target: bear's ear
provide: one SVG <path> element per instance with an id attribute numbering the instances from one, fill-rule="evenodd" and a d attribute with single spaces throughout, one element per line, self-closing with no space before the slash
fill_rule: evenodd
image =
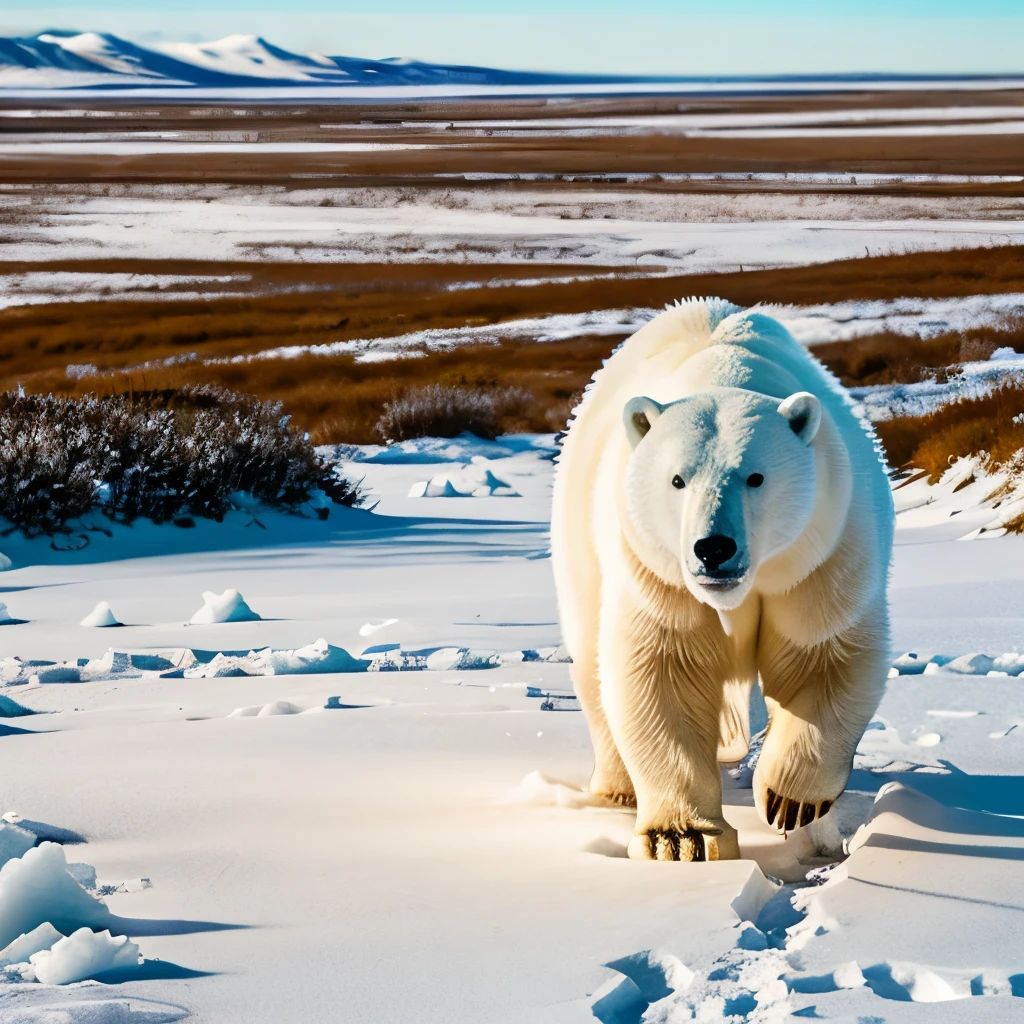
<path id="1" fill-rule="evenodd" d="M 810 444 L 817 432 L 821 421 L 821 406 L 817 397 L 807 392 L 799 392 L 790 396 L 779 405 L 778 412 L 788 420 L 790 428 L 805 444 Z"/>
<path id="2" fill-rule="evenodd" d="M 663 411 L 663 406 L 648 397 L 637 397 L 630 400 L 624 408 L 623 419 L 630 445 L 635 449 L 639 443 L 648 432 L 653 424 Z"/>

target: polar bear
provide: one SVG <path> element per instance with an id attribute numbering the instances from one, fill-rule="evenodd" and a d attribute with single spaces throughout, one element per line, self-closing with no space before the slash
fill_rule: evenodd
<path id="1" fill-rule="evenodd" d="M 558 461 L 553 501 L 552 554 L 564 638 L 573 660 L 572 680 L 588 720 L 595 754 L 591 791 L 638 810 L 628 854 L 637 859 L 697 860 L 739 857 L 736 831 L 723 818 L 719 762 L 740 759 L 749 744 L 748 702 L 751 685 L 760 677 L 771 721 L 753 779 L 755 805 L 767 823 L 787 833 L 825 814 L 846 785 L 857 743 L 879 703 L 887 673 L 889 632 L 886 590 L 894 524 L 892 494 L 876 443 L 835 381 L 775 319 L 716 299 L 685 301 L 665 310 L 624 343 L 596 375 L 568 429 Z"/>

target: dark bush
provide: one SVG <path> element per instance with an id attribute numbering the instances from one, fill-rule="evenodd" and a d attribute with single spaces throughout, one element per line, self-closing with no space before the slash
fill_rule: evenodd
<path id="1" fill-rule="evenodd" d="M 278 405 L 213 387 L 189 387 L 177 390 L 72 399 L 0 393 L 0 516 L 31 536 L 66 531 L 68 523 L 95 507 L 113 519 L 129 522 L 141 517 L 160 523 L 189 516 L 221 519 L 231 506 L 231 494 L 242 491 L 271 507 L 295 509 L 319 489 L 337 504 L 354 505 L 360 501 L 359 489 L 320 461 L 307 436 L 293 429 Z"/>
<path id="2" fill-rule="evenodd" d="M 395 442 L 422 437 L 454 437 L 466 431 L 491 441 L 502 432 L 502 420 L 522 414 L 533 397 L 525 389 L 498 387 L 484 388 L 432 384 L 427 386 L 413 387 L 387 402 L 376 429 L 385 442 Z"/>

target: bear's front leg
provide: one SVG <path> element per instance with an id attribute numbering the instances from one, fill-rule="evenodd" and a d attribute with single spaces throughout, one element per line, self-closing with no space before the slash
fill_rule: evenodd
<path id="1" fill-rule="evenodd" d="M 636 799 L 634 787 L 614 741 L 601 700 L 595 635 L 593 646 L 584 646 L 573 651 L 573 662 L 570 672 L 574 687 L 588 723 L 595 759 L 594 771 L 589 786 L 591 793 L 619 806 L 636 807 Z"/>
<path id="2" fill-rule="evenodd" d="M 887 672 L 886 644 L 878 638 L 886 635 L 884 609 L 857 626 L 814 647 L 806 649 L 766 628 L 761 632 L 761 677 L 771 720 L 753 778 L 755 804 L 766 822 L 785 834 L 824 816 L 846 787 L 857 746 L 880 701 Z"/>
<path id="3" fill-rule="evenodd" d="M 603 630 L 600 657 L 602 701 L 613 737 L 636 792 L 637 820 L 627 855 L 635 859 L 700 861 L 737 858 L 739 853 L 735 830 L 723 819 L 721 784 L 717 758 L 723 680 L 718 646 L 704 637 L 680 635 L 641 612 L 620 607 L 626 618 Z"/>

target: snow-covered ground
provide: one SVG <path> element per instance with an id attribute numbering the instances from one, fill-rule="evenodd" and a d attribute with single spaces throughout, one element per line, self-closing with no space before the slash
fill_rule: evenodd
<path id="1" fill-rule="evenodd" d="M 6 186 L 0 189 L 0 205 L 5 221 L 0 260 L 34 263 L 92 259 L 322 262 L 455 263 L 566 263 L 574 266 L 669 267 L 691 273 L 792 266 L 872 255 L 1013 244 L 1024 238 L 1021 199 L 1013 197 L 916 197 L 832 194 L 674 195 L 530 190 L 508 194 L 502 190 L 431 188 L 287 190 L 271 186 L 135 185 L 119 188 L 84 186 Z M 112 291 L 132 286 L 131 281 L 110 281 Z"/>
<path id="2" fill-rule="evenodd" d="M 581 793 L 591 764 L 584 721 L 568 693 L 547 550 L 551 438 L 518 436 L 490 443 L 461 439 L 336 452 L 380 500 L 374 513 L 336 509 L 327 521 L 232 513 L 223 525 L 117 528 L 72 552 L 9 536 L 0 545 L 14 566 L 0 576 L 0 596 L 19 625 L 0 625 L 0 679 L 33 680 L 0 686 L 0 714 L 39 712 L 0 720 L 0 809 L 20 831 L 59 842 L 84 890 L 69 890 L 57 928 L 68 943 L 0 976 L 0 1022 L 230 1021 L 541 1022 L 781 1021 L 797 1016 L 866 1021 L 1019 1021 L 1023 1006 L 1024 786 L 1020 774 L 1024 711 L 1020 677 L 977 673 L 1020 670 L 1024 615 L 1024 538 L 961 541 L 983 496 L 917 481 L 902 488 L 893 579 L 894 657 L 899 671 L 861 745 L 849 793 L 820 825 L 781 839 L 756 821 L 745 769 L 724 773 L 729 817 L 739 828 L 743 861 L 692 865 L 629 862 L 623 856 L 631 814 L 595 805 Z M 423 482 L 485 479 L 488 472 L 516 495 L 414 497 Z M 27 877 L 14 859 L 0 877 L 0 935 Z M 53 980 L 115 963 L 107 984 L 43 985 Z M 234 588 L 257 619 L 221 623 L 212 609 L 238 608 Z M 32 851 L 32 872 L 61 871 L 53 846 Z M 121 626 L 78 625 L 104 600 Z M 47 907 L 21 899 L 19 935 Z M 871 814 L 840 867 L 842 839 Z M 48 949 L 49 932 L 15 950 Z M 138 952 L 101 937 L 126 933 Z"/>

